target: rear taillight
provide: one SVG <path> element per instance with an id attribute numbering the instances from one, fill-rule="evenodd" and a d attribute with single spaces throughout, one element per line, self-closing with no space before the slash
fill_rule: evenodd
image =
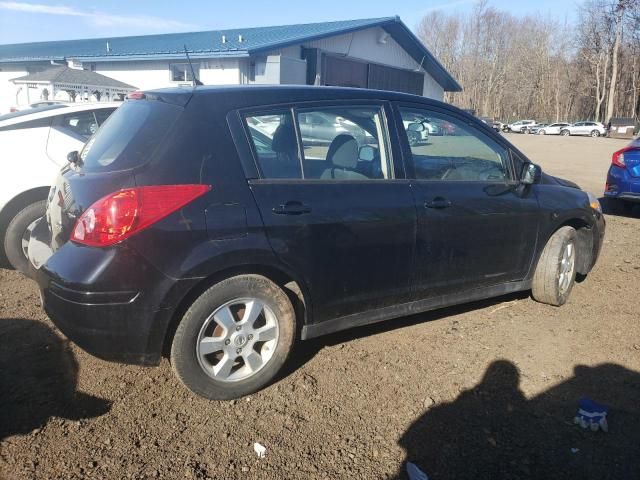
<path id="1" fill-rule="evenodd" d="M 637 150 L 636 148 L 632 147 L 626 147 L 622 149 L 613 153 L 612 160 L 612 164 L 621 168 L 625 168 L 626 166 L 624 156 L 625 153 L 633 150 Z"/>
<path id="2" fill-rule="evenodd" d="M 90 246 L 103 247 L 115 244 L 140 231 L 174 212 L 205 193 L 212 188 L 207 185 L 164 185 L 138 187 L 119 190 L 100 199 L 83 212 L 76 223 L 71 236 L 71 241 Z"/>

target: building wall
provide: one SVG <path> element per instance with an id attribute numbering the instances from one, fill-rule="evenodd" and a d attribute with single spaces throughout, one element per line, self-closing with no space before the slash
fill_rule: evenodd
<path id="1" fill-rule="evenodd" d="M 418 69 L 425 75 L 423 96 L 439 100 L 444 100 L 444 89 L 390 36 L 381 27 L 376 27 L 352 33 L 318 40 L 304 44 L 305 47 L 318 48 L 324 51 L 403 69 L 413 70 Z"/>
<path id="2" fill-rule="evenodd" d="M 103 62 L 94 64 L 96 72 L 144 90 L 149 89 L 177 86 L 186 82 L 172 82 L 170 67 L 171 63 L 186 63 L 182 61 L 173 62 L 163 61 L 138 61 L 132 62 L 124 61 L 122 62 Z M 191 60 L 194 65 L 199 65 L 199 78 L 204 84 L 209 85 L 238 84 L 240 80 L 240 69 L 238 59 L 219 59 L 203 60 Z M 85 69 L 90 66 L 84 65 Z"/>
<path id="3" fill-rule="evenodd" d="M 376 27 L 348 34 L 317 40 L 272 51 L 262 56 L 249 59 L 194 59 L 193 62 L 200 65 L 199 73 L 201 81 L 207 85 L 237 84 L 244 83 L 275 84 L 306 84 L 306 61 L 301 58 L 302 47 L 319 49 L 325 52 L 409 70 L 420 69 L 424 75 L 423 95 L 438 100 L 444 99 L 444 89 L 398 44 L 382 28 Z M 141 89 L 150 89 L 177 86 L 186 82 L 172 82 L 169 61 L 123 61 L 111 62 L 84 63 L 82 67 L 121 81 Z M 11 83 L 10 79 L 25 75 L 34 68 L 45 68 L 48 64 L 33 66 L 5 64 L 0 66 L 0 113 L 6 112 L 10 106 L 16 105 L 16 86 Z M 21 95 L 19 101 L 26 102 L 26 95 Z M 30 95 L 30 101 L 38 100 Z"/>

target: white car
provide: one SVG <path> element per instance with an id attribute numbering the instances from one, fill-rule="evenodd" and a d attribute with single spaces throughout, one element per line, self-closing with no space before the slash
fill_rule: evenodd
<path id="1" fill-rule="evenodd" d="M 16 112 L 0 116 L 0 150 L 2 157 L 2 174 L 0 178 L 0 262 L 6 266 L 7 262 L 16 269 L 25 271 L 28 264 L 25 248 L 28 243 L 28 228 L 31 223 L 44 215 L 46 202 L 52 181 L 61 167 L 66 164 L 69 152 L 81 150 L 87 140 L 120 104 L 118 103 L 86 103 L 72 106 L 54 105 Z"/>
<path id="2" fill-rule="evenodd" d="M 530 128 L 538 124 L 534 120 L 520 120 L 507 125 L 507 130 L 512 132 L 521 133 L 526 132 Z"/>
<path id="3" fill-rule="evenodd" d="M 560 123 L 553 123 L 540 128 L 535 132 L 539 135 L 559 135 L 562 129 L 571 125 L 568 123 L 558 122 Z"/>
<path id="4" fill-rule="evenodd" d="M 583 122 L 578 122 L 563 128 L 560 132 L 560 135 L 566 136 L 573 135 L 587 135 L 593 137 L 598 137 L 606 134 L 606 127 L 602 123 L 589 121 L 581 121 Z"/>
<path id="5" fill-rule="evenodd" d="M 10 108 L 9 113 L 33 109 L 53 105 L 58 105 L 62 106 L 69 105 L 73 105 L 73 103 L 61 101 L 53 100 L 41 100 L 24 106 L 12 107 Z"/>

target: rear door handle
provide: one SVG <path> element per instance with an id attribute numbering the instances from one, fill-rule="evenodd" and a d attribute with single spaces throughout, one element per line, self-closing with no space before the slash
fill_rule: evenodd
<path id="1" fill-rule="evenodd" d="M 311 212 L 311 208 L 301 202 L 297 201 L 289 201 L 273 208 L 272 210 L 274 214 L 283 215 L 297 215 L 306 214 Z"/>
<path id="2" fill-rule="evenodd" d="M 452 205 L 451 201 L 447 200 L 446 198 L 440 197 L 435 197 L 433 200 L 429 201 L 425 201 L 424 206 L 425 208 L 429 208 L 442 209 L 450 207 Z"/>

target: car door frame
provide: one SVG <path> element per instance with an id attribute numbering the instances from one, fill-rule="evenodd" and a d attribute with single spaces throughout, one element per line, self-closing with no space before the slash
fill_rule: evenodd
<path id="1" fill-rule="evenodd" d="M 394 112 L 396 124 L 402 126 L 401 108 L 420 109 L 431 111 L 456 118 L 473 130 L 478 131 L 483 135 L 487 137 L 505 150 L 507 157 L 505 161 L 507 170 L 508 179 L 504 184 L 515 187 L 519 184 L 519 173 L 516 167 L 517 163 L 514 156 L 523 159 L 528 158 L 482 122 L 476 122 L 474 118 L 463 112 L 448 108 L 444 105 L 436 105 L 427 103 L 400 101 L 395 101 L 392 105 Z M 468 291 L 466 290 L 452 296 L 453 301 L 448 301 L 449 294 L 442 295 L 441 301 L 429 298 L 425 299 L 417 297 L 416 301 L 421 304 L 447 305 L 461 303 L 455 299 L 466 298 L 485 298 L 477 295 L 479 291 L 486 291 L 490 293 L 486 296 L 491 296 L 493 291 L 506 293 L 521 290 L 528 287 L 528 278 L 537 247 L 539 232 L 539 218 L 536 227 L 536 232 L 531 249 L 531 257 L 526 268 L 523 272 L 522 279 L 508 281 L 497 285 L 481 286 Z M 410 145 L 405 138 L 396 127 L 398 134 L 398 142 L 402 150 L 404 167 L 408 178 L 413 182 L 422 180 L 416 179 L 415 171 L 412 160 L 413 156 Z M 417 219 L 418 223 L 416 233 L 420 235 L 420 215 L 418 201 L 416 200 Z M 531 200 L 537 210 L 538 203 L 534 193 L 529 191 L 527 195 L 531 195 Z M 417 237 L 416 242 L 416 261 L 419 262 L 418 241 Z M 495 182 L 499 184 L 504 182 Z"/>
<path id="2" fill-rule="evenodd" d="M 289 102 L 273 104 L 267 104 L 235 110 L 227 113 L 227 120 L 249 186 L 256 185 L 276 185 L 285 183 L 314 184 L 338 183 L 378 184 L 391 182 L 406 186 L 410 197 L 410 180 L 407 178 L 404 159 L 399 142 L 395 116 L 390 100 L 386 99 L 357 98 L 347 99 L 341 98 L 317 100 L 302 102 Z M 303 149 L 302 139 L 297 118 L 298 112 L 316 108 L 321 109 L 339 108 L 340 106 L 361 107 L 373 106 L 381 110 L 387 138 L 387 146 L 393 178 L 385 179 L 346 180 L 304 178 L 304 164 L 301 165 L 301 178 L 285 179 L 274 179 L 262 178 L 261 170 L 250 133 L 243 119 L 246 115 L 259 116 L 289 111 L 295 120 L 294 124 L 299 148 Z M 305 305 L 306 315 L 306 323 L 303 327 L 302 338 L 310 338 L 334 331 L 384 320 L 398 315 L 394 314 L 395 306 L 376 308 L 318 322 L 316 314 L 316 306 L 311 292 L 311 300 Z M 410 254 L 413 261 L 415 251 L 415 230 L 416 226 L 415 209 L 413 209 L 413 231 L 410 240 L 412 247 Z M 407 275 L 407 297 L 411 288 L 412 270 Z M 300 161 L 304 163 L 304 153 L 299 151 Z M 284 266 L 291 272 L 291 266 L 284 262 Z M 303 281 L 303 272 L 297 272 Z M 304 289 L 309 292 L 308 286 Z"/>

